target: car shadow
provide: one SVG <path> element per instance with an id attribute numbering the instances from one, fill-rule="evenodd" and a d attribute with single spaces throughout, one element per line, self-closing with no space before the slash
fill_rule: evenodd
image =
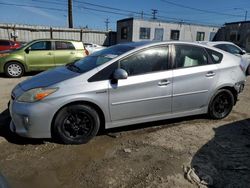
<path id="1" fill-rule="evenodd" d="M 35 76 L 35 75 L 40 73 L 43 71 L 33 71 L 35 72 L 30 72 L 24 73 L 23 77 L 24 76 L 28 76 L 27 77 L 31 76 Z M 8 77 L 4 74 L 4 73 L 0 73 L 0 78 L 7 78 L 12 79 Z"/>
<path id="2" fill-rule="evenodd" d="M 108 129 L 102 129 L 99 131 L 99 135 L 108 135 L 112 136 L 114 134 L 119 134 L 123 132 L 127 132 L 131 131 L 144 129 L 143 131 L 148 133 L 157 131 L 158 130 L 164 128 L 169 128 L 182 125 L 181 122 L 186 122 L 194 120 L 197 121 L 204 120 L 208 120 L 208 116 L 205 114 L 201 115 L 196 115 L 184 117 L 169 119 L 156 121 L 144 123 L 135 124 L 131 125 L 114 128 Z"/>
<path id="3" fill-rule="evenodd" d="M 245 119 L 245 120 L 234 122 L 214 129 L 215 133 L 214 138 L 204 145 L 194 156 L 191 162 L 191 166 L 195 171 L 202 181 L 203 180 L 209 184 L 209 187 L 250 187 L 250 119 Z"/>
<path id="4" fill-rule="evenodd" d="M 21 137 L 16 134 L 12 132 L 11 133 L 10 126 L 11 119 L 8 108 L 2 112 L 1 111 L 0 118 L 0 137 L 4 137 L 8 142 L 15 144 L 21 145 L 30 144 L 35 145 L 40 144 L 44 144 L 45 141 L 49 141 L 48 140 L 42 139 L 32 139 Z"/>

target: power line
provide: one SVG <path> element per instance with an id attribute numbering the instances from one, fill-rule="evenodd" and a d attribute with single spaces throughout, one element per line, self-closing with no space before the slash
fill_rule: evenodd
<path id="1" fill-rule="evenodd" d="M 39 6 L 33 5 L 35 6 L 31 5 L 23 5 L 11 3 L 4 3 L 0 2 L 1 5 L 13 6 L 20 7 L 24 7 L 37 8 L 49 10 L 57 11 L 61 11 L 65 12 L 68 10 L 65 9 L 51 8 Z"/>
<path id="2" fill-rule="evenodd" d="M 241 17 L 240 15 L 236 15 L 232 14 L 223 13 L 215 11 L 201 9 L 188 6 L 172 2 L 171 2 L 167 0 L 161 0 L 161 1 L 166 3 L 169 4 L 179 7 L 180 7 L 193 10 L 206 13 L 221 15 L 226 16 L 237 17 Z"/>

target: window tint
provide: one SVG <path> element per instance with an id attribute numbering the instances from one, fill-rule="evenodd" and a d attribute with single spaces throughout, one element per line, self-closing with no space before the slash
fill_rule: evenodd
<path id="1" fill-rule="evenodd" d="M 170 39 L 173 40 L 179 40 L 180 32 L 179 30 L 171 30 L 171 32 Z"/>
<path id="2" fill-rule="evenodd" d="M 9 41 L 0 41 L 0 45 L 3 46 L 9 46 L 10 45 Z"/>
<path id="3" fill-rule="evenodd" d="M 57 41 L 56 40 L 55 45 L 56 50 L 73 50 L 76 48 L 74 46 L 71 42 Z"/>
<path id="4" fill-rule="evenodd" d="M 236 54 L 242 54 L 242 51 L 240 49 L 233 45 L 227 44 L 227 48 L 229 53 Z"/>
<path id="5" fill-rule="evenodd" d="M 228 52 L 228 50 L 225 44 L 217 44 L 219 45 L 215 45 L 215 47 Z"/>
<path id="6" fill-rule="evenodd" d="M 30 46 L 31 50 L 51 50 L 51 42 L 49 41 L 39 41 L 41 42 L 37 42 L 33 44 Z"/>
<path id="7" fill-rule="evenodd" d="M 107 67 L 103 69 L 89 79 L 88 81 L 91 82 L 106 80 L 107 80 L 111 79 L 113 72 L 114 74 L 115 69 L 119 68 L 118 67 L 118 63 L 116 62 L 114 63 L 113 63 Z"/>
<path id="8" fill-rule="evenodd" d="M 120 61 L 120 68 L 121 68 L 127 71 L 129 76 L 143 74 L 148 73 L 165 70 L 167 69 L 168 57 L 168 47 L 163 47 L 158 46 L 160 47 L 149 48 L 151 49 L 146 49 L 138 53 L 124 59 L 125 60 Z"/>
<path id="9" fill-rule="evenodd" d="M 207 55 L 204 49 L 200 47 L 193 46 L 187 45 L 176 45 L 175 48 L 175 64 L 176 68 L 189 67 L 204 65 L 206 65 L 208 61 Z"/>
<path id="10" fill-rule="evenodd" d="M 220 63 L 223 57 L 224 56 L 220 53 L 216 51 L 210 49 L 206 49 L 206 50 L 208 53 L 214 64 L 215 63 Z"/>
<path id="11" fill-rule="evenodd" d="M 150 28 L 140 28 L 140 39 L 150 39 Z"/>

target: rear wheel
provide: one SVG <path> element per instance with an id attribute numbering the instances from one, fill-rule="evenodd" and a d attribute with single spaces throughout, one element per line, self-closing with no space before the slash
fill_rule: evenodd
<path id="1" fill-rule="evenodd" d="M 214 99 L 213 97 L 211 104 L 210 102 L 208 113 L 211 118 L 216 119 L 222 119 L 229 115 L 230 111 L 231 112 L 234 105 L 234 97 L 231 91 L 225 89 L 221 89 L 223 90 L 220 90 L 216 93 Z"/>
<path id="2" fill-rule="evenodd" d="M 59 138 L 63 143 L 68 144 L 81 144 L 86 143 L 97 134 L 98 131 L 100 126 L 100 120 L 98 114 L 95 110 L 95 109 L 89 106 L 85 105 L 73 105 L 65 107 L 61 110 L 60 110 L 55 119 L 53 127 L 53 133 L 56 138 Z"/>
<path id="3" fill-rule="evenodd" d="M 17 78 L 21 77 L 24 73 L 24 69 L 23 65 L 18 62 L 9 62 L 5 65 L 5 69 L 4 71 L 6 75 L 7 76 L 13 78 Z"/>

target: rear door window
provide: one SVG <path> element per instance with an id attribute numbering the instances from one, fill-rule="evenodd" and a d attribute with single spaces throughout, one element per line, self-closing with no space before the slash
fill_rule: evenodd
<path id="1" fill-rule="evenodd" d="M 57 41 L 55 43 L 55 49 L 58 50 L 75 50 L 75 47 L 74 46 L 71 42 Z"/>
<path id="2" fill-rule="evenodd" d="M 180 45 L 175 45 L 175 68 L 184 68 L 189 67 L 200 66 L 208 64 L 208 59 L 206 51 L 202 48 L 197 46 L 186 45 L 182 45 L 182 44 Z"/>

